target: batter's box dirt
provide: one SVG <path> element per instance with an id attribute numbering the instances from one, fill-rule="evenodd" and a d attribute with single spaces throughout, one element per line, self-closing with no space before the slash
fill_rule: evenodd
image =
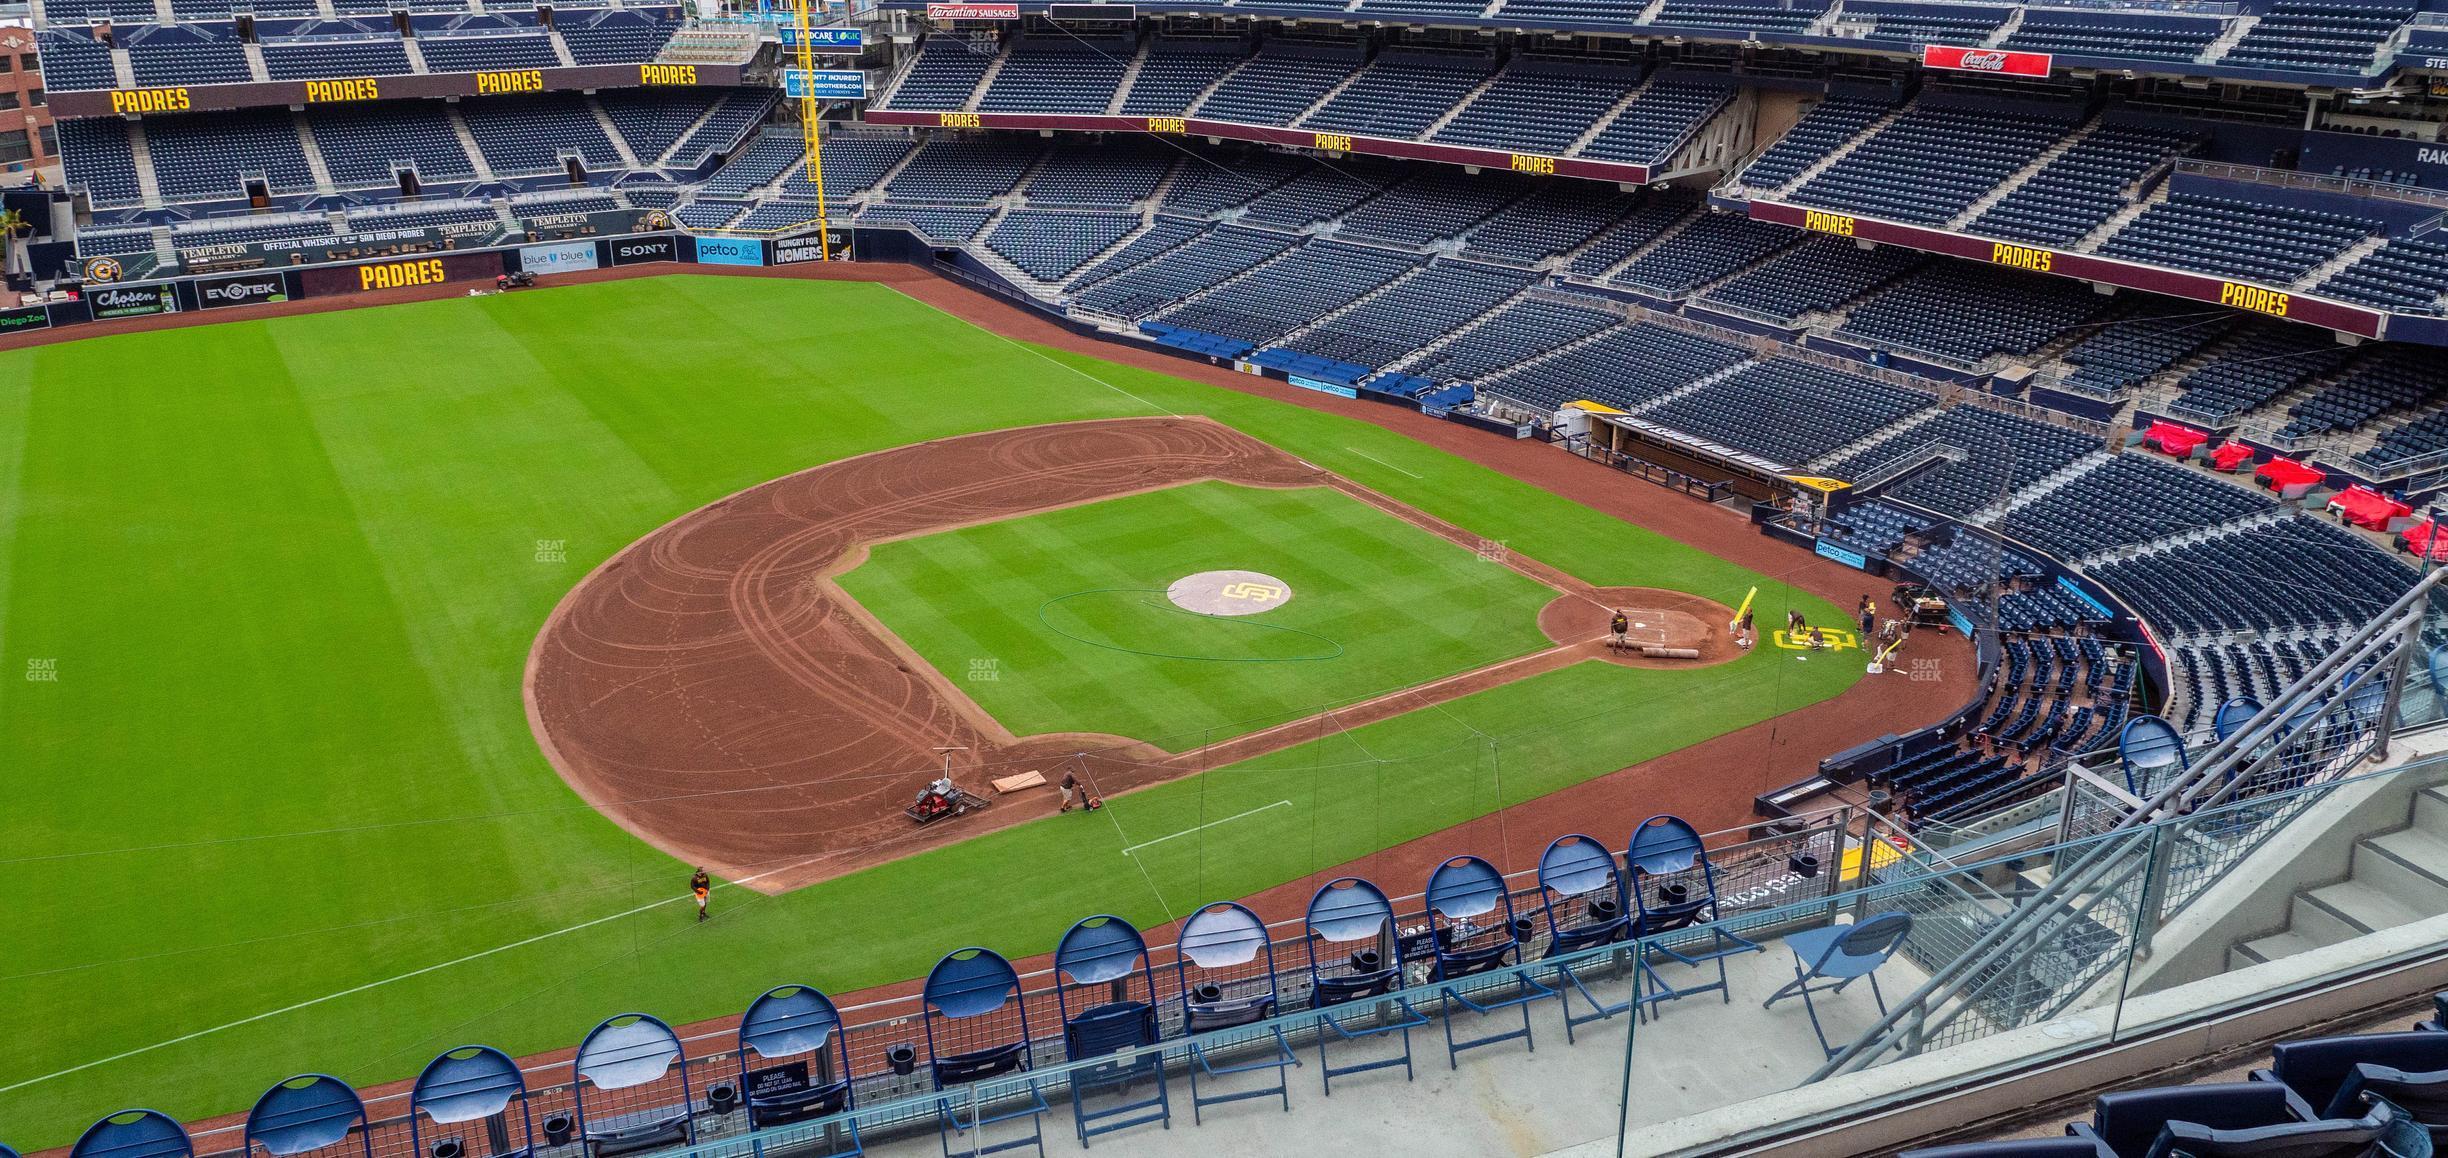
<path id="1" fill-rule="evenodd" d="M 1016 796 L 950 824 L 911 827 L 902 811 L 939 769 L 938 748 L 966 748 L 954 767 L 967 789 L 985 791 L 986 777 L 1057 768 L 1082 772 L 1108 796 L 1315 738 L 1314 722 L 1298 721 L 1177 756 L 1125 737 L 1075 734 L 1015 737 L 831 581 L 863 560 L 868 545 L 1204 480 L 1268 487 L 1330 486 L 1467 547 L 1479 538 L 1202 418 L 1088 421 L 986 433 L 872 453 L 772 481 L 682 517 L 629 546 L 579 583 L 548 619 L 530 656 L 525 687 L 531 726 L 551 763 L 589 803 L 655 846 L 762 891 L 784 891 L 1052 812 L 1052 793 Z M 1670 591 L 1598 590 L 1514 552 L 1504 563 L 1559 590 L 1540 620 L 1557 647 L 1335 710 L 1337 724 L 1350 728 L 1597 656 L 1612 607 L 1637 605 L 1656 617 L 1666 642 L 1701 649 L 1704 664 L 1734 656 L 1723 644 L 1724 607 Z M 1694 665 L 1608 654 L 1618 662 Z"/>

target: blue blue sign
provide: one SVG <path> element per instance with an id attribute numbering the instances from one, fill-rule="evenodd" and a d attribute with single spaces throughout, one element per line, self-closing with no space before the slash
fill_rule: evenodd
<path id="1" fill-rule="evenodd" d="M 787 69 L 784 75 L 785 94 L 792 99 L 811 97 L 820 100 L 861 100 L 867 97 L 865 72 L 857 70 L 811 70 Z"/>
<path id="2" fill-rule="evenodd" d="M 701 264 L 764 266 L 763 245 L 761 239 L 700 237 L 695 241 L 695 261 Z"/>
<path id="3" fill-rule="evenodd" d="M 1973 624 L 1961 611 L 1950 607 L 1948 614 L 1949 619 L 1959 633 L 1968 638 L 1973 634 Z"/>
<path id="4" fill-rule="evenodd" d="M 863 30 L 855 27 L 810 28 L 808 41 L 812 49 L 818 52 L 833 52 L 856 53 L 863 49 Z M 781 44 L 786 48 L 795 47 L 798 41 L 798 30 L 795 24 L 786 23 L 779 26 Z"/>
<path id="5" fill-rule="evenodd" d="M 1868 562 L 1866 555 L 1833 544 L 1824 538 L 1815 541 L 1815 553 L 1858 570 L 1866 570 Z"/>

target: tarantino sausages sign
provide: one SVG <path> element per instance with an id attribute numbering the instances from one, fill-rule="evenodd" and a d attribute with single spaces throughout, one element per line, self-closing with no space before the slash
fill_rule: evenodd
<path id="1" fill-rule="evenodd" d="M 301 272 L 302 294 L 311 297 L 438 285 L 448 282 L 492 277 L 501 272 L 501 259 L 497 252 L 437 255 L 347 266 L 311 268 Z"/>

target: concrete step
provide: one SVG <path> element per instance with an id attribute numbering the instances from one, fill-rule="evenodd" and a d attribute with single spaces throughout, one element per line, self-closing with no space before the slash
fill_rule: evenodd
<path id="1" fill-rule="evenodd" d="M 2356 930 L 2356 935 L 2403 925 L 2424 919 L 2428 914 L 2364 877 L 2359 868 L 2356 878 L 2312 890 L 2306 897 L 2314 906 L 2332 911 Z"/>
<path id="2" fill-rule="evenodd" d="M 2448 840 L 2448 793 L 2444 793 L 2441 788 L 2435 787 L 2422 790 L 2416 794 L 2411 827 Z"/>
<path id="3" fill-rule="evenodd" d="M 2353 874 L 2424 917 L 2448 912 L 2448 843 L 2411 828 L 2368 838 L 2355 848 Z"/>
<path id="4" fill-rule="evenodd" d="M 2322 947 L 2322 944 L 2291 931 L 2286 931 L 2269 935 L 2239 944 L 2231 951 L 2229 965 L 2231 970 L 2282 959 Z"/>

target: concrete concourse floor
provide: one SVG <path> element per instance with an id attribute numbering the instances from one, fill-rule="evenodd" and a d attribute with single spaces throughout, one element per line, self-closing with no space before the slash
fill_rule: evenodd
<path id="1" fill-rule="evenodd" d="M 1731 1000 L 1713 991 L 1663 1003 L 1649 1022 L 1635 1026 L 1629 1013 L 1577 1027 L 1569 1045 L 1558 1001 L 1543 999 L 1529 1006 L 1535 1050 L 1516 1040 L 1470 1050 L 1449 1067 L 1440 1018 L 1411 1031 L 1416 1079 L 1405 1082 L 1400 1067 L 1338 1078 L 1331 1098 L 1320 1094 L 1317 1046 L 1299 1045 L 1300 1067 L 1289 1072 L 1290 1112 L 1272 1098 L 1209 1107 L 1202 1125 L 1193 1125 L 1187 1077 L 1180 1062 L 1170 1063 L 1172 1126 L 1145 1125 L 1090 1140 L 1096 1151 L 1154 1158 L 1262 1158 L 1398 1154 L 1405 1158 L 1476 1158 L 1538 1155 L 1630 1132 L 1626 1154 L 1643 1154 L 1640 1127 L 1792 1088 L 1824 1058 L 1801 998 L 1790 997 L 1763 1011 L 1761 1001 L 1794 978 L 1793 954 L 1780 942 L 1767 942 L 1763 951 L 1726 958 Z M 1831 1040 L 1840 1044 L 1871 1025 L 1878 1015 L 1869 984 L 1861 981 L 1834 995 L 1813 995 Z M 1042 1125 L 1048 1154 L 1080 1154 L 1068 1096 L 1056 1091 Z M 942 1154 L 931 1130 L 892 1139 L 869 1138 L 867 1152 L 897 1158 Z M 1453 1027 L 1461 1037 L 1521 1026 L 1519 1008 L 1483 1015 L 1457 1012 Z M 1026 1119 L 987 1126 L 983 1137 L 953 1135 L 953 1155 L 1025 1137 Z M 1909 992 L 1926 978 L 1900 954 L 1879 973 L 1880 986 L 1891 997 Z M 1331 1046 L 1336 1065 L 1400 1053 L 1394 1041 L 1379 1039 Z M 1715 980 L 1715 967 L 1661 963 L 1658 972 L 1669 986 Z M 1272 1084 L 1262 1072 L 1200 1080 L 1205 1093 Z M 1590 989 L 1604 1001 L 1621 1002 L 1631 991 L 1627 975 L 1590 979 Z M 1624 1113 L 1626 1045 L 1631 1049 L 1630 1109 Z M 1591 1011 L 1576 991 L 1570 999 L 1577 1016 Z"/>

